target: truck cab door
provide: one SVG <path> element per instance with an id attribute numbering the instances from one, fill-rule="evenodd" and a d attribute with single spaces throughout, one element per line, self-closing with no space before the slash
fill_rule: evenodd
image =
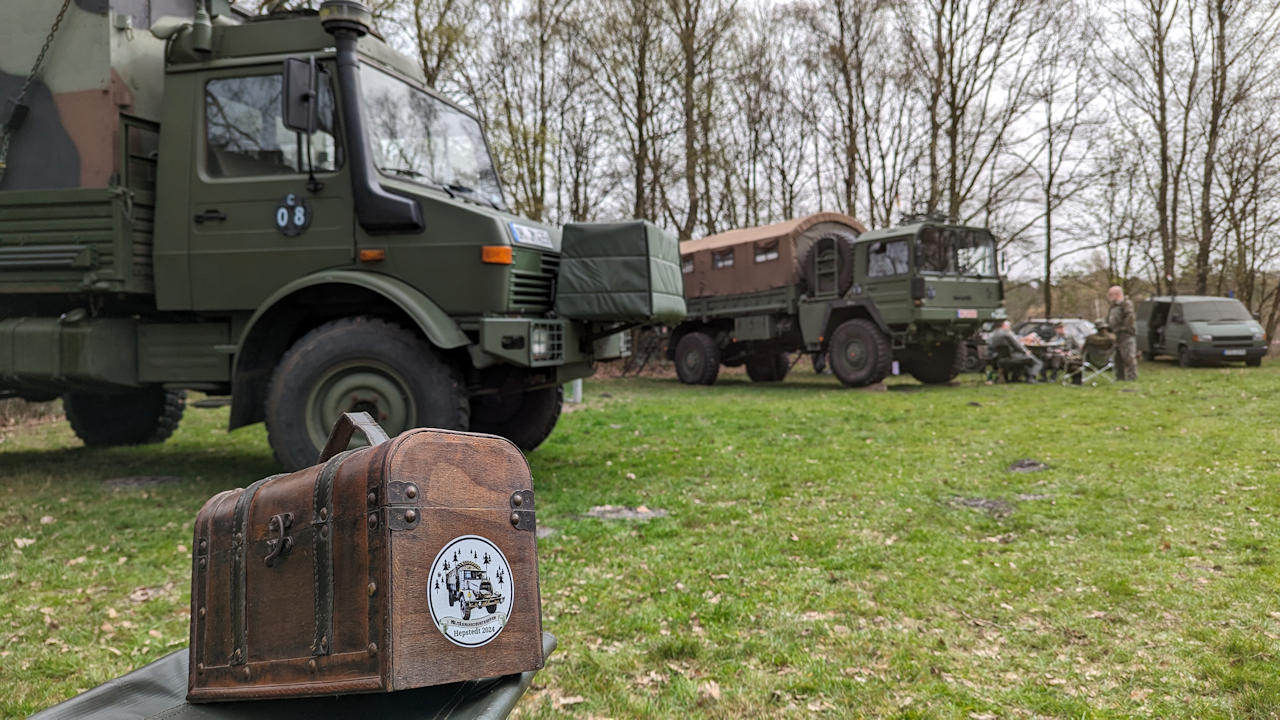
<path id="1" fill-rule="evenodd" d="M 253 310 L 285 283 L 312 272 L 351 264 L 354 251 L 353 206 L 337 128 L 333 74 L 320 74 L 320 128 L 310 139 L 310 157 L 318 183 L 309 182 L 307 137 L 287 129 L 282 122 L 282 67 L 278 65 L 225 69 L 206 73 L 196 94 L 199 107 L 188 220 L 191 308 L 198 310 Z"/>
<path id="2" fill-rule="evenodd" d="M 911 237 L 902 237 L 867 243 L 860 246 L 861 253 L 865 253 L 865 257 L 859 259 L 860 267 L 865 268 L 865 274 L 856 285 L 861 285 L 863 292 L 871 296 L 885 322 L 892 325 L 910 322 L 912 305 L 910 296 L 911 266 L 910 259 Z"/>

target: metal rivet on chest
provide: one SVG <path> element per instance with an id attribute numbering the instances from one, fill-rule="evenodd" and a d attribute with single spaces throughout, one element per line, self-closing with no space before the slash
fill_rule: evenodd
<path id="1" fill-rule="evenodd" d="M 319 516 L 321 521 L 326 521 L 328 517 L 328 512 L 327 508 L 321 508 L 319 512 Z"/>
<path id="2" fill-rule="evenodd" d="M 512 504 L 517 507 L 523 506 L 524 500 L 523 495 L 517 493 L 512 496 Z"/>
<path id="3" fill-rule="evenodd" d="M 378 518 L 377 514 L 370 514 L 368 518 L 368 524 L 371 529 L 377 527 L 378 523 Z"/>
<path id="4" fill-rule="evenodd" d="M 513 526 L 518 526 L 520 522 L 520 515 L 517 513 L 511 513 L 510 520 Z"/>
<path id="5" fill-rule="evenodd" d="M 405 512 L 404 516 L 405 522 L 411 523 L 415 522 L 417 518 L 417 514 L 416 510 L 410 509 Z"/>
<path id="6" fill-rule="evenodd" d="M 378 650 L 376 643 L 370 643 L 367 648 L 369 656 L 373 656 L 377 654 Z"/>
<path id="7" fill-rule="evenodd" d="M 377 590 L 377 584 L 374 582 L 370 582 L 367 587 L 368 596 L 372 597 L 376 594 Z"/>
<path id="8" fill-rule="evenodd" d="M 370 492 L 367 498 L 368 504 L 373 505 L 377 503 L 377 496 L 376 492 Z"/>
<path id="9" fill-rule="evenodd" d="M 418 490 L 415 484 L 409 484 L 405 491 L 406 497 L 410 499 L 415 499 L 418 494 Z"/>
<path id="10" fill-rule="evenodd" d="M 307 663 L 307 667 L 308 671 L 313 673 L 316 672 L 317 666 L 315 659 L 310 659 Z"/>

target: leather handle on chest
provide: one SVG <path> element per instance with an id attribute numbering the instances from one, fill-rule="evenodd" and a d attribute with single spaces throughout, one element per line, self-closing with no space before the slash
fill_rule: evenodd
<path id="1" fill-rule="evenodd" d="M 336 422 L 324 447 L 321 451 L 317 463 L 324 463 L 347 448 L 355 432 L 359 430 L 371 447 L 387 441 L 389 437 L 385 431 L 373 419 L 367 412 L 361 411 L 352 413 L 343 413 Z"/>

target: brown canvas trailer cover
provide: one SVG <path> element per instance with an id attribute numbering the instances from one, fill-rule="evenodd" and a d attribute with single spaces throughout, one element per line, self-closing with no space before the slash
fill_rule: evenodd
<path id="1" fill-rule="evenodd" d="M 837 213 L 819 213 L 765 226 L 738 229 L 681 243 L 681 252 L 686 298 L 723 296 L 763 291 L 796 285 L 802 282 L 804 274 L 803 264 L 810 248 L 821 238 L 836 235 L 851 239 L 866 231 L 865 226 L 853 217 Z"/>

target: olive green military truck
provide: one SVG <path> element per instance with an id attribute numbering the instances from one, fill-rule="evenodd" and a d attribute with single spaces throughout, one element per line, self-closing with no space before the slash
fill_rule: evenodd
<path id="1" fill-rule="evenodd" d="M 0 394 L 35 400 L 62 396 L 70 424 L 89 446 L 161 441 L 176 427 L 188 388 L 230 397 L 230 428 L 265 421 L 277 460 L 288 469 L 311 465 L 334 420 L 344 411 L 367 410 L 391 433 L 421 425 L 498 433 L 531 450 L 550 433 L 560 413 L 562 383 L 591 374 L 594 361 L 624 354 L 624 327 L 653 320 L 678 321 L 684 313 L 676 241 L 647 223 L 547 227 L 508 213 L 481 126 L 474 116 L 424 87 L 416 64 L 394 52 L 378 37 L 366 7 L 352 0 L 329 0 L 316 10 L 251 17 L 220 0 L 8 0 L 0 5 L 5 41 L 0 47 L 0 173 Z"/>
<path id="2" fill-rule="evenodd" d="M 879 382 L 891 372 L 893 361 L 923 383 L 944 383 L 954 378 L 963 364 L 963 342 L 974 335 L 982 322 L 1004 317 L 1002 281 L 998 275 L 993 238 L 987 230 L 916 218 L 890 229 L 867 231 L 857 220 L 844 215 L 823 213 L 764 227 L 741 229 L 683 243 L 681 248 L 688 317 L 673 330 L 668 352 L 683 383 L 713 384 L 720 366 L 744 365 L 752 381 L 781 381 L 790 369 L 788 354 L 797 351 L 812 354 L 817 365 L 826 354 L 833 372 L 844 385 L 857 387 Z"/>

